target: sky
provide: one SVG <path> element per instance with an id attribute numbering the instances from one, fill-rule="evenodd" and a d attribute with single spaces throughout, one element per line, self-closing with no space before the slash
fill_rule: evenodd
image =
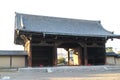
<path id="1" fill-rule="evenodd" d="M 38 15 L 53 16 L 58 17 L 73 18 L 77 19 L 94 20 L 100 20 L 103 27 L 109 31 L 114 31 L 115 34 L 120 34 L 120 1 L 118 0 L 0 0 L 0 46 L 0 50 L 24 50 L 23 46 L 18 45 L 14 44 L 14 28 L 15 16 L 15 12 L 21 13 Z M 106 44 L 106 47 L 112 47 L 116 49 L 120 49 L 120 40 L 112 40 L 114 41 L 108 40 Z"/>

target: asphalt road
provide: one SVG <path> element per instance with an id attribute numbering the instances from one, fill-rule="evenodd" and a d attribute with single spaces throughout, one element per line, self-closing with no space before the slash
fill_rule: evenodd
<path id="1" fill-rule="evenodd" d="M 73 66 L 69 67 L 54 67 L 32 68 L 21 68 L 17 70 L 18 69 L 0 69 L 0 80 L 120 80 L 120 66 L 88 66 L 76 67 Z"/>

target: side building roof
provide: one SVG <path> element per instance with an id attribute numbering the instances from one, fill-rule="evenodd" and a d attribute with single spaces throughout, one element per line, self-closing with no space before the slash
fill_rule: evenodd
<path id="1" fill-rule="evenodd" d="M 118 55 L 114 52 L 106 52 L 106 56 L 116 56 Z"/>
<path id="2" fill-rule="evenodd" d="M 116 57 L 120 58 L 120 54 L 116 54 L 115 52 L 106 52 L 106 56 Z"/>
<path id="3" fill-rule="evenodd" d="M 11 55 L 16 56 L 27 55 L 27 52 L 25 51 L 18 51 L 6 50 L 0 50 L 0 56 L 5 56 L 9 55 L 10 56 Z"/>
<path id="4" fill-rule="evenodd" d="M 26 14 L 16 13 L 15 20 L 15 30 L 20 31 L 29 32 L 40 33 L 44 34 L 57 35 L 62 35 L 77 36 L 81 36 L 96 37 L 115 37 L 119 35 L 114 35 L 113 33 L 108 31 L 104 29 L 100 22 L 100 21 L 83 20 L 79 19 L 62 18 L 55 17 L 43 16 L 34 15 Z"/>

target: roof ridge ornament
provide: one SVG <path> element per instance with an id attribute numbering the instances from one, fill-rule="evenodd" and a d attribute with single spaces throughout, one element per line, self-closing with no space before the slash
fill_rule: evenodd
<path id="1" fill-rule="evenodd" d="M 98 22 L 101 24 L 101 23 L 100 19 Z"/>
<path id="2" fill-rule="evenodd" d="M 114 31 L 110 32 L 113 34 L 114 34 Z"/>
<path id="3" fill-rule="evenodd" d="M 23 23 L 23 16 L 21 14 L 20 19 L 20 24 L 23 29 L 25 28 L 25 27 Z"/>

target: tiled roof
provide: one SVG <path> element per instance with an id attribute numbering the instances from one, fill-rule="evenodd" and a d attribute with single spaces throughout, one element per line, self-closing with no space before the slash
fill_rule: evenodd
<path id="1" fill-rule="evenodd" d="M 34 15 L 24 14 L 16 13 L 15 24 L 15 29 L 18 30 L 32 32 L 34 32 L 48 34 L 61 35 L 65 35 L 80 36 L 86 36 L 101 37 L 115 36 L 115 35 L 111 33 L 113 32 L 110 32 L 104 29 L 100 22 L 100 21 L 83 20 L 77 19 L 62 18 L 54 17 L 42 16 Z"/>

